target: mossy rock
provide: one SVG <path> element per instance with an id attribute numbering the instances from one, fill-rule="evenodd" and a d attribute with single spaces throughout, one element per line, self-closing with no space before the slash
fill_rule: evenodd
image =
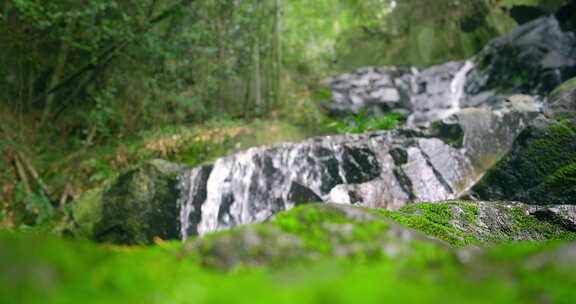
<path id="1" fill-rule="evenodd" d="M 390 211 L 384 210 L 380 212 L 401 224 L 418 230 L 428 235 L 436 237 L 455 246 L 482 245 L 514 241 L 570 240 L 576 239 L 576 207 L 567 205 L 557 205 L 553 207 L 530 205 L 517 202 L 461 201 L 447 201 L 443 202 L 411 204 L 396 211 Z"/>
<path id="2" fill-rule="evenodd" d="M 64 231 L 77 237 L 83 237 L 100 242 L 116 244 L 151 244 L 156 236 L 161 239 L 177 239 L 179 235 L 177 219 L 178 215 L 177 201 L 179 192 L 176 187 L 177 177 L 185 168 L 184 166 L 158 159 L 147 162 L 129 170 L 108 181 L 101 187 L 87 191 L 74 206 L 72 211 L 73 221 Z"/>
<path id="3" fill-rule="evenodd" d="M 442 251 L 449 248 L 447 243 L 396 223 L 388 218 L 370 209 L 359 208 L 347 205 L 324 203 L 302 205 L 277 214 L 267 222 L 237 227 L 231 230 L 207 235 L 200 238 L 191 239 L 185 246 L 184 255 L 196 260 L 206 267 L 220 269 L 232 269 L 240 265 L 281 267 L 287 265 L 314 261 L 326 258 L 339 258 L 369 260 L 376 260 L 380 258 L 396 258 L 410 256 L 416 247 Z"/>
<path id="4" fill-rule="evenodd" d="M 482 246 L 520 241 L 576 240 L 576 207 L 567 205 L 537 206 L 514 202 L 452 201 L 432 203 L 411 204 L 395 211 L 362 208 L 346 205 L 326 203 L 306 204 L 277 214 L 267 222 L 238 227 L 231 230 L 207 235 L 189 240 L 182 254 L 209 268 L 231 270 L 241 265 L 254 266 L 279 267 L 329 258 L 361 259 L 367 261 L 412 256 L 414 250 L 431 250 L 435 252 L 452 252 L 452 247 Z"/>
<path id="5" fill-rule="evenodd" d="M 514 142 L 512 150 L 503 158 L 485 173 L 483 178 L 463 197 L 481 200 L 508 200 L 519 201 L 532 204 L 576 204 L 576 198 L 574 194 L 576 185 L 575 171 L 576 161 L 576 125 L 566 121 L 559 122 L 552 120 L 538 120 L 522 132 Z"/>

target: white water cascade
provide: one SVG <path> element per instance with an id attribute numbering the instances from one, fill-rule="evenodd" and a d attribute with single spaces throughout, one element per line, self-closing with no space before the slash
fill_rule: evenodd
<path id="1" fill-rule="evenodd" d="M 466 77 L 469 71 L 470 71 L 476 66 L 472 60 L 467 60 L 462 67 L 454 76 L 450 85 L 451 100 L 450 101 L 451 107 L 449 111 L 445 113 L 445 117 L 444 118 L 449 116 L 460 111 L 460 101 L 464 94 L 464 86 L 466 82 Z"/>

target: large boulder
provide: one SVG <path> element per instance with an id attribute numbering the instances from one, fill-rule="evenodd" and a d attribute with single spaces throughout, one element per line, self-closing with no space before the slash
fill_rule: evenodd
<path id="1" fill-rule="evenodd" d="M 465 197 L 486 200 L 512 200 L 535 204 L 535 203 L 546 204 L 576 204 L 576 125 L 566 122 L 560 122 L 542 119 L 535 122 L 521 133 L 516 140 L 510 153 L 497 163 L 494 167 L 490 168 L 482 179 L 473 187 Z"/>
<path id="2" fill-rule="evenodd" d="M 151 244 L 156 237 L 163 239 L 179 239 L 179 224 L 177 220 L 179 209 L 177 202 L 179 195 L 176 178 L 185 168 L 184 166 L 161 160 L 152 160 L 121 174 L 98 188 L 86 192 L 75 205 L 72 213 L 73 221 L 66 230 L 70 234 L 91 239 L 100 242 L 119 244 Z"/>
<path id="3" fill-rule="evenodd" d="M 475 105 L 483 102 L 487 95 L 503 92 L 509 92 L 544 96 L 567 79 L 576 76 L 576 38 L 573 32 L 564 30 L 556 17 L 552 15 L 533 20 L 492 41 L 476 56 L 475 61 L 478 68 L 472 70 L 468 76 L 465 86 L 466 99 L 462 103 L 466 105 Z"/>
<path id="4" fill-rule="evenodd" d="M 350 206 L 335 204 L 308 204 L 277 214 L 268 221 L 259 224 L 239 227 L 226 232 L 193 239 L 187 242 L 182 253 L 183 256 L 192 256 L 199 259 L 203 266 L 228 270 L 240 265 L 251 266 L 282 266 L 288 263 L 300 263 L 327 257 L 350 258 L 358 257 L 365 259 L 385 257 L 389 259 L 399 259 L 409 257 L 415 253 L 414 246 L 429 246 L 431 250 L 449 250 L 449 245 L 443 241 L 398 224 L 383 215 L 373 211 Z"/>

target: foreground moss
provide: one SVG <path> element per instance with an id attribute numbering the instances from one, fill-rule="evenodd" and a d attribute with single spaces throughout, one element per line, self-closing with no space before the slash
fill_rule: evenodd
<path id="1" fill-rule="evenodd" d="M 368 261 L 324 257 L 311 262 L 287 265 L 279 270 L 272 267 L 237 267 L 231 272 L 216 271 L 206 268 L 184 255 L 181 243 L 161 243 L 151 247 L 103 247 L 83 241 L 68 241 L 52 237 L 42 237 L 0 232 L 0 303 L 264 303 L 375 303 L 390 302 L 415 303 L 568 303 L 576 296 L 574 272 L 576 261 L 570 260 L 558 265 L 548 261 L 535 263 L 547 255 L 555 256 L 573 243 L 518 243 L 494 248 L 476 258 L 474 263 L 467 264 L 455 254 L 429 247 L 415 247 L 416 253 L 408 257 L 393 260 L 385 257 Z"/>
<path id="2" fill-rule="evenodd" d="M 184 253 L 206 267 L 230 270 L 242 265 L 282 268 L 288 265 L 312 262 L 332 257 L 363 261 L 377 260 L 382 258 L 393 259 L 412 256 L 416 248 L 432 247 L 434 251 L 443 252 L 448 248 L 446 244 L 413 230 L 395 223 L 375 212 L 345 205 L 327 204 L 306 204 L 278 214 L 268 222 L 235 228 L 231 230 L 193 239 L 186 244 Z"/>

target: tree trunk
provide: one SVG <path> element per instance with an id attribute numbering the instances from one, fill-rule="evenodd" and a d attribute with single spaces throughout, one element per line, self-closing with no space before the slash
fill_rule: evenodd
<path id="1" fill-rule="evenodd" d="M 256 115 L 260 115 L 262 106 L 262 99 L 261 92 L 262 94 L 261 80 L 261 76 L 260 47 L 260 43 L 259 38 L 256 38 L 256 42 L 254 48 L 254 81 L 255 103 L 255 109 Z"/>
<path id="2" fill-rule="evenodd" d="M 70 48 L 68 44 L 65 40 L 68 37 L 70 37 L 73 30 L 74 25 L 71 24 L 66 27 L 65 35 L 62 39 L 61 44 L 56 63 L 48 88 L 49 89 L 55 86 L 59 83 L 65 68 Z M 48 94 L 46 98 L 46 102 L 44 108 L 43 113 L 39 127 L 42 128 L 49 119 L 52 112 L 53 104 L 55 98 L 55 94 Z"/>

